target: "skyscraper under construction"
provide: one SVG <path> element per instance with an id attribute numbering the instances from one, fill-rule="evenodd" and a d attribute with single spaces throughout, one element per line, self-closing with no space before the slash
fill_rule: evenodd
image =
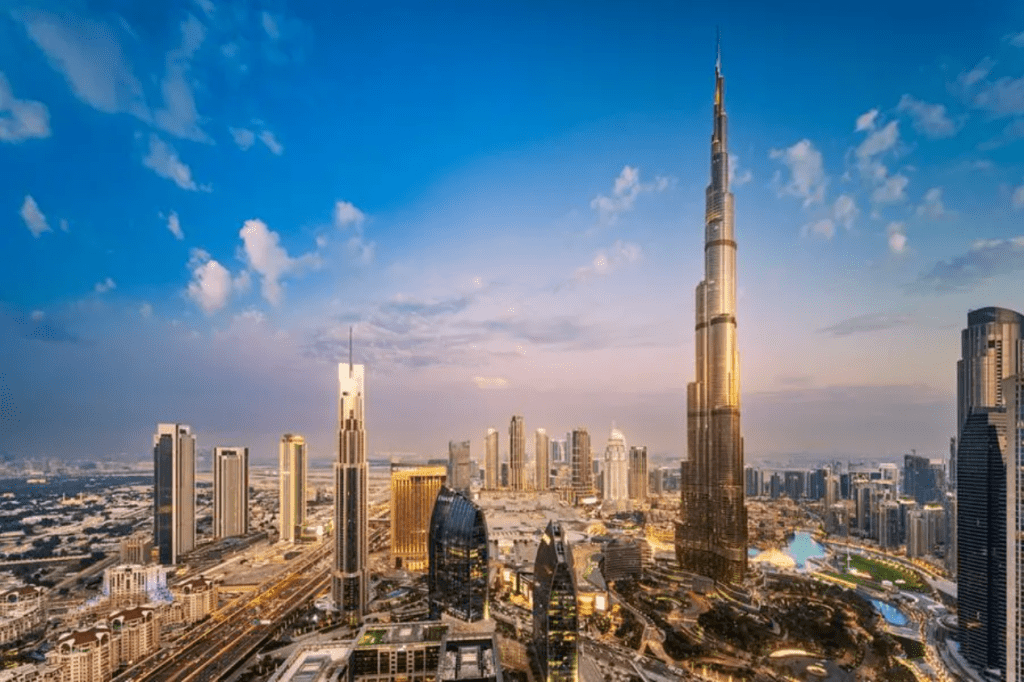
<path id="1" fill-rule="evenodd" d="M 733 222 L 733 197 L 730 191 L 727 146 L 727 120 L 724 102 L 724 83 L 720 53 L 716 62 L 713 128 L 711 144 L 711 180 L 706 192 L 705 239 L 705 276 L 696 289 L 696 377 L 687 387 L 688 460 L 682 463 L 680 515 L 676 525 L 676 554 L 682 568 L 717 580 L 736 584 L 744 578 L 747 559 L 747 523 L 744 502 L 743 442 L 740 427 L 740 393 L 736 309 L 736 245 Z"/>

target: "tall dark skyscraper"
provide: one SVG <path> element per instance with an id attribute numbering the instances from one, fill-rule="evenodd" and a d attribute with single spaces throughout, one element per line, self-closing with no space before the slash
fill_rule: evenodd
<path id="1" fill-rule="evenodd" d="M 594 495 L 592 454 L 589 434 L 586 428 L 579 427 L 572 431 L 569 437 L 569 445 L 571 464 L 572 485 L 574 501 L 578 503 L 581 499 Z"/>
<path id="2" fill-rule="evenodd" d="M 1006 467 L 1002 450 L 1006 441 L 1005 410 L 976 408 L 967 418 L 962 428 L 957 456 L 958 466 L 957 518 L 958 540 L 958 625 L 961 654 L 980 673 L 989 667 L 1005 670 L 1006 646 L 1006 587 L 1007 583 L 1006 496 Z"/>
<path id="3" fill-rule="evenodd" d="M 579 628 L 576 581 L 571 550 L 560 524 L 550 520 L 539 545 L 534 570 L 533 630 L 535 650 L 544 682 L 579 682 L 578 648 Z"/>
<path id="4" fill-rule="evenodd" d="M 431 618 L 437 619 L 446 614 L 467 622 L 479 621 L 488 617 L 488 567 L 489 555 L 487 525 L 483 512 L 468 498 L 467 493 L 445 486 L 440 489 L 433 507 L 429 528 L 428 551 L 429 555 L 428 594 Z"/>
<path id="5" fill-rule="evenodd" d="M 739 361 L 736 331 L 736 245 L 733 222 L 733 197 L 730 191 L 727 146 L 727 120 L 724 102 L 724 82 L 719 54 L 716 64 L 713 127 L 711 146 L 711 181 L 706 191 L 705 240 L 705 276 L 696 289 L 696 377 L 687 387 L 688 458 L 681 466 L 681 506 L 676 528 L 676 554 L 682 568 L 717 580 L 736 583 L 743 579 L 747 562 L 747 522 L 744 504 L 743 443 L 740 427 L 740 402 Z"/>
<path id="6" fill-rule="evenodd" d="M 196 442 L 189 426 L 175 423 L 160 423 L 153 438 L 154 468 L 154 546 L 158 551 L 159 563 L 166 565 L 172 565 L 177 563 L 181 555 L 192 550 L 195 545 L 195 494 Z"/>
<path id="7" fill-rule="evenodd" d="M 971 412 L 978 408 L 1006 407 L 1002 381 L 1023 371 L 1020 347 L 1024 332 L 1024 316 L 1014 311 L 996 307 L 986 307 L 968 312 L 967 326 L 961 333 L 962 356 L 957 365 L 958 413 L 958 436 Z"/>
<path id="8" fill-rule="evenodd" d="M 510 485 L 511 489 L 520 491 L 526 489 L 525 424 L 522 415 L 514 415 L 511 419 L 509 429 L 509 463 Z"/>
<path id="9" fill-rule="evenodd" d="M 369 578 L 368 553 L 368 463 L 366 457 L 366 438 L 364 426 L 364 366 L 339 362 L 339 433 L 338 460 L 334 465 L 335 477 L 335 492 L 334 569 L 332 579 L 332 594 L 335 606 L 342 613 L 342 618 L 351 624 L 358 624 L 365 614 L 368 600 Z"/>

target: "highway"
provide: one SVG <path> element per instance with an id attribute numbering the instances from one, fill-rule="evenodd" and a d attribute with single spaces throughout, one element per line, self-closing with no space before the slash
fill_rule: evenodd
<path id="1" fill-rule="evenodd" d="M 206 682 L 224 677 L 250 655 L 260 644 L 271 636 L 282 621 L 302 605 L 313 599 L 328 586 L 330 575 L 329 560 L 333 546 L 328 536 L 319 545 L 293 560 L 278 574 L 255 592 L 239 596 L 216 611 L 206 620 L 185 633 L 171 650 L 162 650 L 126 670 L 114 678 L 115 682 L 144 679 L 162 682 Z"/>

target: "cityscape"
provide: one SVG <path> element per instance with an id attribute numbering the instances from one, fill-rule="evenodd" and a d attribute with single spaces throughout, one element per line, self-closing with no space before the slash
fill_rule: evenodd
<path id="1" fill-rule="evenodd" d="M 973 13 L 915 3 L 807 12 L 795 2 L 772 10 L 738 0 L 715 7 L 585 5 L 344 8 L 182 0 L 132 6 L 72 1 L 0 5 L 0 206 L 0 336 L 0 682 L 707 682 L 1024 681 L 1024 204 L 1024 14 L 1007 2 Z"/>

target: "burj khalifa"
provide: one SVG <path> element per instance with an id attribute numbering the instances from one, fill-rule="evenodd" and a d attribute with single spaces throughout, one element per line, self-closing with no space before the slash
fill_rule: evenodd
<path id="1" fill-rule="evenodd" d="M 695 336 L 696 365 L 695 380 L 687 385 L 687 417 L 688 459 L 681 464 L 681 504 L 675 539 L 676 553 L 682 569 L 726 583 L 739 584 L 744 577 L 747 561 L 747 521 L 744 503 L 743 444 L 740 427 L 740 393 L 736 306 L 736 244 L 733 221 L 733 197 L 730 191 L 727 144 L 727 120 L 724 101 L 724 80 L 719 49 L 715 72 L 713 131 L 711 142 L 711 180 L 706 191 L 705 233 L 705 277 L 696 287 L 696 315 Z"/>

